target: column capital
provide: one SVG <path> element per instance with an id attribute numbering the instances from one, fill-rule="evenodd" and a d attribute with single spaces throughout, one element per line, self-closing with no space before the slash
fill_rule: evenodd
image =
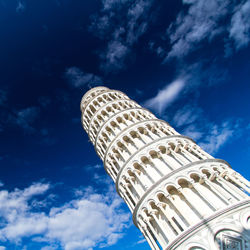
<path id="1" fill-rule="evenodd" d="M 209 178 L 207 178 L 211 181 L 212 181 L 216 178 L 218 177 L 218 173 L 217 172 L 213 172 Z M 203 179 L 205 179 L 208 177 L 206 176 L 207 177 Z"/>
<path id="2" fill-rule="evenodd" d="M 151 216 L 154 215 L 158 214 L 158 210 L 151 208 L 149 209 L 148 210 L 148 211 Z"/>
<path id="3" fill-rule="evenodd" d="M 180 193 L 182 193 L 183 187 L 179 185 L 177 185 L 177 191 Z"/>
<path id="4" fill-rule="evenodd" d="M 197 183 L 194 183 L 196 182 L 192 179 L 188 181 L 188 187 L 191 188 L 197 185 Z"/>

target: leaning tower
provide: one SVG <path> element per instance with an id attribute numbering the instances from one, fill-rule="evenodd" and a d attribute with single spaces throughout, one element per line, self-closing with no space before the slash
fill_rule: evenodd
<path id="1" fill-rule="evenodd" d="M 178 133 L 166 122 L 157 118 L 149 111 L 139 105 L 122 92 L 102 87 L 97 87 L 90 90 L 83 96 L 80 106 L 82 114 L 82 124 L 95 148 L 96 152 L 103 162 L 106 171 L 115 183 L 117 192 L 124 200 L 128 206 L 133 216 L 133 221 L 142 233 L 152 249 L 204 250 L 211 249 L 239 250 L 250 249 L 250 215 L 249 182 L 238 173 L 234 171 L 226 161 L 214 158 L 202 149 L 191 139 Z"/>

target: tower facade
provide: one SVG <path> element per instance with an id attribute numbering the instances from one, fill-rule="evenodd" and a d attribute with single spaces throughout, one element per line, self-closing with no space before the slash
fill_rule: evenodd
<path id="1" fill-rule="evenodd" d="M 103 162 L 106 171 L 115 183 L 117 192 L 125 201 L 133 215 L 133 221 L 142 233 L 152 249 L 176 249 L 187 250 L 204 249 L 250 249 L 250 215 L 249 182 L 238 173 L 233 170 L 226 161 L 217 159 L 208 154 L 191 139 L 176 132 L 167 122 L 157 119 L 152 113 L 135 102 L 122 92 L 102 87 L 97 87 L 90 90 L 83 96 L 80 106 L 82 114 L 82 124 L 95 148 L 96 152 Z"/>

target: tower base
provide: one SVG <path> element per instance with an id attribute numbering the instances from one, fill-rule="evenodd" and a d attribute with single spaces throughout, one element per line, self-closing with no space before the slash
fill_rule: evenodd
<path id="1" fill-rule="evenodd" d="M 246 200 L 239 203 L 217 212 L 213 215 L 182 233 L 179 237 L 169 244 L 166 250 L 210 250 L 250 250 L 250 200 Z"/>

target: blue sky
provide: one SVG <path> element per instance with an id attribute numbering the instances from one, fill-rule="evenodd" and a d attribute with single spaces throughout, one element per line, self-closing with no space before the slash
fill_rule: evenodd
<path id="1" fill-rule="evenodd" d="M 84 0 L 0 0 L 0 139 L 0 249 L 44 249 L 150 249 L 133 224 L 129 210 L 115 192 L 114 185 L 106 174 L 101 163 L 81 126 L 79 105 L 82 96 L 89 88 L 100 85 L 123 91 L 133 99 L 156 114 L 159 118 L 167 120 L 177 131 L 194 139 L 201 146 L 215 157 L 227 160 L 235 170 L 250 180 L 250 110 L 250 46 L 250 0 L 194 0 L 172 1 L 144 0 Z"/>

